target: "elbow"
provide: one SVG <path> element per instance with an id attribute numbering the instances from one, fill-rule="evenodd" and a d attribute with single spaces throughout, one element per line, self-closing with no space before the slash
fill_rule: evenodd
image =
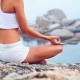
<path id="1" fill-rule="evenodd" d="M 27 34 L 27 30 L 21 30 L 23 34 Z"/>
<path id="2" fill-rule="evenodd" d="M 22 31 L 22 34 L 28 35 L 29 33 L 30 32 L 26 29 L 20 31 Z"/>

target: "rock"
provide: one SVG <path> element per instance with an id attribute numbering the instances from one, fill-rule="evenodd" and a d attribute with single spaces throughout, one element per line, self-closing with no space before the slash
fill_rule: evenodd
<path id="1" fill-rule="evenodd" d="M 15 73 L 10 73 L 10 74 L 3 78 L 3 80 L 16 80 L 18 76 L 19 78 L 19 75 L 18 74 L 14 72 Z"/>
<path id="2" fill-rule="evenodd" d="M 52 15 L 50 15 L 47 14 L 43 16 L 48 19 L 48 21 L 52 23 L 52 24 L 59 23 L 60 23 L 60 21 L 56 16 Z"/>
<path id="3" fill-rule="evenodd" d="M 38 26 L 38 30 L 37 31 L 41 33 L 44 33 L 48 31 L 48 28 L 51 23 L 45 18 L 43 17 L 37 17 L 36 19 L 36 23 Z"/>
<path id="4" fill-rule="evenodd" d="M 49 36 L 50 36 L 50 34 L 53 30 L 57 29 L 61 29 L 62 28 L 60 24 L 51 24 L 48 28 L 48 30 L 44 32 L 44 30 L 42 30 L 44 35 Z"/>
<path id="5" fill-rule="evenodd" d="M 37 17 L 36 20 L 36 24 L 40 27 L 44 29 L 49 28 L 47 27 L 51 24 L 50 23 L 46 18 L 42 17 Z"/>
<path id="6" fill-rule="evenodd" d="M 56 71 L 48 71 L 38 72 L 34 72 L 29 74 L 19 75 L 15 73 L 10 74 L 3 79 L 4 80 L 72 80 L 70 79 L 75 80 L 79 80 L 80 78 L 79 72 L 75 71 L 75 72 L 71 70 L 65 69 L 64 70 Z"/>
<path id="7" fill-rule="evenodd" d="M 79 42 L 78 38 L 74 37 L 75 38 L 68 39 L 63 42 L 66 44 L 77 44 Z"/>
<path id="8" fill-rule="evenodd" d="M 76 29 L 76 27 L 74 26 L 66 26 L 68 27 L 64 26 L 63 29 L 70 30 L 71 31 L 75 31 Z"/>
<path id="9" fill-rule="evenodd" d="M 62 80 L 66 80 L 64 79 L 68 80 L 72 79 L 73 80 L 74 77 L 74 80 L 79 80 L 80 76 L 80 63 L 69 64 L 65 63 L 66 64 L 62 63 L 51 63 L 43 65 L 44 64 L 36 64 L 22 63 L 16 63 L 14 62 L 8 63 L 0 61 L 0 65 L 1 63 L 0 67 L 2 64 L 2 67 L 0 69 L 0 80 L 52 80 L 56 79 L 57 80 L 61 79 Z M 12 72 L 8 72 L 11 70 L 12 68 Z"/>
<path id="10" fill-rule="evenodd" d="M 77 27 L 78 28 L 80 28 L 80 21 L 78 21 L 73 24 L 73 25 Z"/>
<path id="11" fill-rule="evenodd" d="M 77 38 L 80 40 L 80 33 L 76 33 L 75 36 Z"/>
<path id="12" fill-rule="evenodd" d="M 53 10 L 49 10 L 47 13 L 48 15 L 52 15 L 56 17 L 57 19 L 61 20 L 65 18 L 66 18 L 66 16 L 64 12 L 62 10 L 58 9 L 51 9 Z"/>
<path id="13" fill-rule="evenodd" d="M 67 38 L 74 37 L 74 35 L 71 31 L 63 29 L 57 29 L 53 31 L 52 31 L 50 35 L 52 36 L 56 36 L 55 35 Z"/>
<path id="14" fill-rule="evenodd" d="M 60 70 L 60 71 L 43 71 L 43 72 L 34 72 L 29 74 L 25 74 L 25 75 L 17 75 L 17 78 L 14 78 L 14 77 L 12 79 L 8 75 L 7 78 L 9 77 L 10 80 L 79 80 L 80 79 L 80 74 L 78 72 L 75 71 L 75 74 L 74 71 L 65 69 L 65 71 L 64 70 Z M 11 75 L 16 77 L 15 75 Z M 4 80 L 8 80 L 8 79 L 4 79 Z M 66 72 L 65 71 L 66 71 Z"/>
<path id="15" fill-rule="evenodd" d="M 49 10 L 47 13 L 47 14 L 44 15 L 45 19 L 46 17 L 48 21 L 54 24 L 56 23 L 60 23 L 63 18 L 66 18 L 66 16 L 62 10 L 58 9 L 51 9 L 53 10 Z"/>
<path id="16" fill-rule="evenodd" d="M 52 32 L 52 30 L 61 28 L 61 25 L 59 24 L 51 24 L 48 29 L 49 30 L 51 30 Z"/>
<path id="17" fill-rule="evenodd" d="M 74 19 L 69 19 L 65 18 L 61 20 L 63 21 L 61 22 L 63 26 L 70 26 L 76 22 L 78 20 Z"/>

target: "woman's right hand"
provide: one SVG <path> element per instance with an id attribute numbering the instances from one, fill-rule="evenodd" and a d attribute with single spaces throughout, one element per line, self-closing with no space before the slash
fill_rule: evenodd
<path id="1" fill-rule="evenodd" d="M 65 43 L 62 43 L 60 37 L 58 36 L 49 36 L 49 42 L 50 40 L 51 44 L 58 45 L 63 45 Z"/>

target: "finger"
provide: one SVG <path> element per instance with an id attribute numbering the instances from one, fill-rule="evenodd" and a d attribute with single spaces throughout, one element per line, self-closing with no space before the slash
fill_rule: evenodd
<path id="1" fill-rule="evenodd" d="M 66 43 L 60 43 L 60 45 L 64 45 Z"/>
<path id="2" fill-rule="evenodd" d="M 55 39 L 54 41 L 54 45 L 55 43 L 56 45 L 61 43 Z"/>
<path id="3" fill-rule="evenodd" d="M 61 38 L 59 37 L 58 36 L 58 41 L 61 42 Z"/>
<path id="4" fill-rule="evenodd" d="M 54 36 L 55 39 L 59 39 L 61 37 L 57 36 Z"/>

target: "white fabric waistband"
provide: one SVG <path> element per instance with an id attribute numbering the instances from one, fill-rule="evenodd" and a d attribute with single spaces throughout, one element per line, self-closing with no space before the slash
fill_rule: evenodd
<path id="1" fill-rule="evenodd" d="M 22 41 L 17 41 L 19 42 L 16 42 L 8 44 L 1 44 L 0 42 L 0 48 L 9 48 L 22 44 Z"/>

